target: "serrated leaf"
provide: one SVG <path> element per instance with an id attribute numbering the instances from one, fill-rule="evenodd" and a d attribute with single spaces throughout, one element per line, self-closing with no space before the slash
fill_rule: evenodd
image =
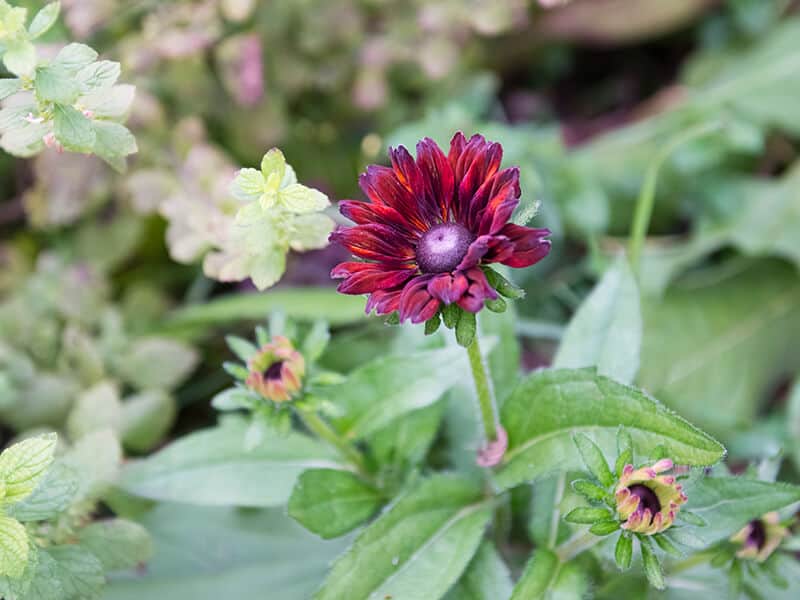
<path id="1" fill-rule="evenodd" d="M 604 489 L 589 481 L 585 480 L 577 480 L 572 482 L 572 488 L 579 494 L 592 501 L 602 501 L 608 496 L 608 492 Z"/>
<path id="2" fill-rule="evenodd" d="M 492 544 L 484 541 L 456 584 L 445 597 L 444 600 L 503 600 L 510 597 L 513 587 L 510 572 L 502 558 Z"/>
<path id="3" fill-rule="evenodd" d="M 330 203 L 327 196 L 318 190 L 296 183 L 288 186 L 282 189 L 278 192 L 278 198 L 283 208 L 295 214 L 304 214 L 318 212 L 325 209 Z"/>
<path id="4" fill-rule="evenodd" d="M 297 477 L 308 468 L 340 468 L 339 460 L 336 454 L 324 444 L 299 433 L 289 433 L 281 437 L 274 433 L 256 448 L 246 451 L 244 442 L 247 426 L 242 420 L 238 419 L 214 428 L 198 431 L 181 438 L 145 460 L 129 463 L 124 470 L 119 486 L 128 493 L 150 499 L 204 505 L 263 506 L 281 506 L 288 500 Z"/>
<path id="5" fill-rule="evenodd" d="M 3 100 L 8 97 L 16 93 L 21 89 L 22 85 L 22 80 L 15 78 L 7 78 L 3 79 L 0 79 L 0 100 Z"/>
<path id="6" fill-rule="evenodd" d="M 37 98 L 41 101 L 49 101 L 64 104 L 73 104 L 78 97 L 80 90 L 78 84 L 72 76 L 62 67 L 57 65 L 53 66 L 41 66 L 36 69 L 36 73 L 34 81 L 34 87 Z"/>
<path id="7" fill-rule="evenodd" d="M 121 73 L 121 68 L 120 63 L 106 60 L 102 60 L 90 64 L 82 68 L 75 74 L 75 78 L 82 87 L 85 93 L 97 90 L 105 90 L 115 84 Z"/>
<path id="8" fill-rule="evenodd" d="M 124 126 L 113 121 L 95 120 L 90 122 L 95 137 L 93 147 L 93 152 L 119 172 L 124 172 L 126 165 L 124 158 L 139 151 L 134 135 Z"/>
<path id="9" fill-rule="evenodd" d="M 72 106 L 56 105 L 54 109 L 54 133 L 57 140 L 65 149 L 77 152 L 90 153 L 95 147 L 96 135 L 92 121 Z"/>
<path id="10" fill-rule="evenodd" d="M 503 406 L 500 419 L 509 434 L 509 447 L 496 478 L 497 483 L 505 488 L 536 479 L 550 472 L 582 468 L 579 455 L 571 439 L 578 432 L 591 432 L 595 442 L 607 454 L 613 452 L 618 426 L 623 425 L 629 431 L 637 448 L 646 455 L 660 445 L 665 445 L 676 464 L 707 465 L 715 463 L 724 456 L 725 450 L 719 443 L 638 389 L 623 385 L 596 374 L 591 370 L 548 370 L 535 373 L 522 380 Z"/>
<path id="11" fill-rule="evenodd" d="M 545 598 L 548 591 L 557 578 L 560 567 L 560 562 L 558 558 L 553 552 L 540 548 L 534 551 L 512 593 L 511 600 L 535 600 Z"/>
<path id="12" fill-rule="evenodd" d="M 60 2 L 56 1 L 48 4 L 36 13 L 28 29 L 29 39 L 36 39 L 48 31 L 57 21 L 60 10 Z"/>
<path id="13" fill-rule="evenodd" d="M 24 526 L 13 518 L 0 514 L 0 576 L 7 576 L 13 578 L 20 578 L 25 570 L 30 552 L 27 532 Z"/>
<path id="14" fill-rule="evenodd" d="M 21 522 L 27 522 L 51 519 L 69 507 L 79 488 L 79 484 L 76 471 L 60 462 L 56 462 L 48 470 L 32 493 L 23 500 L 13 505 L 7 509 L 7 514 Z"/>
<path id="15" fill-rule="evenodd" d="M 326 390 L 326 397 L 343 410 L 343 416 L 334 419 L 335 424 L 347 437 L 360 438 L 373 434 L 401 415 L 432 404 L 467 372 L 466 354 L 462 348 L 455 346 L 440 349 L 382 357 L 365 364 L 352 372 L 345 383 Z M 409 379 L 409 373 L 414 373 L 414 377 Z"/>
<path id="16" fill-rule="evenodd" d="M 601 450 L 588 436 L 582 433 L 577 433 L 573 439 L 584 464 L 591 474 L 594 475 L 603 486 L 608 487 L 614 483 L 615 479 Z"/>
<path id="17" fill-rule="evenodd" d="M 105 571 L 113 571 L 133 568 L 144 563 L 151 558 L 153 551 L 152 543 L 148 533 L 140 524 L 127 520 L 118 518 L 101 521 L 97 521 L 81 529 L 78 535 L 78 543 L 99 559 Z"/>
<path id="18" fill-rule="evenodd" d="M 249 202 L 258 200 L 264 192 L 264 177 L 261 172 L 256 169 L 250 168 L 243 168 L 237 174 L 231 185 L 231 194 L 237 199 L 244 202 Z"/>
<path id="19" fill-rule="evenodd" d="M 78 43 L 71 43 L 60 50 L 50 65 L 59 65 L 66 69 L 69 73 L 74 74 L 82 68 L 90 64 L 96 60 L 98 56 L 97 52 L 87 45 Z"/>
<path id="20" fill-rule="evenodd" d="M 24 440 L 5 449 L 0 456 L 0 479 L 4 484 L 5 492 L 4 497 L 0 499 L 0 505 L 11 505 L 24 499 L 30 495 L 42 479 L 53 460 L 57 438 L 56 434 L 48 434 Z"/>
<path id="21" fill-rule="evenodd" d="M 381 504 L 380 496 L 375 488 L 367 484 L 354 474 L 346 471 L 327 469 L 309 469 L 300 475 L 293 489 L 288 505 L 288 514 L 309 530 L 325 539 L 337 537 L 349 532 L 372 516 Z"/>
<path id="22" fill-rule="evenodd" d="M 800 487 L 780 482 L 768 482 L 740 477 L 703 477 L 685 482 L 684 490 L 689 499 L 686 508 L 707 522 L 707 526 L 694 528 L 693 534 L 704 541 L 709 545 L 733 535 L 751 520 L 762 516 L 770 511 L 778 511 L 800 501 Z"/>
<path id="23" fill-rule="evenodd" d="M 625 256 L 620 256 L 606 272 L 572 318 L 563 336 L 553 364 L 555 368 L 575 368 L 596 366 L 599 373 L 625 383 L 632 382 L 638 368 L 642 337 L 642 321 L 638 287 Z"/>
<path id="24" fill-rule="evenodd" d="M 65 598 L 79 598 L 83 600 L 95 600 L 99 598 L 105 583 L 103 567 L 99 559 L 87 550 L 77 545 L 63 545 L 50 547 L 39 552 L 48 556 L 55 561 L 56 569 L 56 575 Z"/>
<path id="25" fill-rule="evenodd" d="M 334 564 L 329 575 L 316 595 L 316 600 L 363 600 L 388 597 L 433 600 L 440 598 L 460 576 L 477 549 L 491 514 L 491 509 L 478 487 L 466 480 L 455 476 L 437 476 L 419 483 L 410 490 L 358 537 L 349 551 Z"/>

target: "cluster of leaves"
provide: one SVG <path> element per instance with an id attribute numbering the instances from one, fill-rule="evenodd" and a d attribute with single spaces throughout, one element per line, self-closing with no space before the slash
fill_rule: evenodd
<path id="1" fill-rule="evenodd" d="M 23 8 L 12 8 L 4 0 L 0 6 L 0 18 L 2 22 L 3 64 L 17 78 L 3 79 L 0 88 L 0 100 L 5 100 L 5 106 L 0 112 L 0 145 L 9 153 L 25 157 L 39 153 L 46 145 L 75 152 L 95 154 L 119 171 L 125 170 L 125 157 L 137 151 L 135 138 L 121 122 L 126 119 L 134 96 L 134 86 L 116 84 L 120 74 L 120 63 L 98 59 L 98 52 L 83 44 L 68 44 L 49 62 L 39 62 L 33 41 L 48 31 L 55 24 L 61 3 L 54 2 L 46 6 L 36 15 L 26 30 L 25 25 L 27 10 Z"/>
<path id="2" fill-rule="evenodd" d="M 0 593 L 5 600 L 62 600 L 99 598 L 105 582 L 106 573 L 132 568 L 149 559 L 152 552 L 151 540 L 145 529 L 132 521 L 114 518 L 90 522 L 88 517 L 94 512 L 98 493 L 108 484 L 118 466 L 120 451 L 113 437 L 105 433 L 82 441 L 55 458 L 57 441 L 54 434 L 29 438 L 10 446 L 0 454 L 0 542 Z"/>

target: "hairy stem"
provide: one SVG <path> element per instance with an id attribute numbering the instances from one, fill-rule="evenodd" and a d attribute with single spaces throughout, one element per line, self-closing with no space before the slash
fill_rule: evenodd
<path id="1" fill-rule="evenodd" d="M 481 354 L 477 334 L 467 349 L 470 365 L 476 389 L 482 422 L 487 442 L 494 442 L 497 438 L 497 416 L 496 403 L 492 386 L 488 373 L 488 368 Z"/>
<path id="2" fill-rule="evenodd" d="M 590 533 L 588 530 L 577 534 L 563 543 L 554 550 L 556 554 L 562 563 L 570 560 L 599 543 L 603 538 Z"/>
<path id="3" fill-rule="evenodd" d="M 356 467 L 360 474 L 367 476 L 369 473 L 366 467 L 362 454 L 346 440 L 339 435 L 335 430 L 314 411 L 307 410 L 298 410 L 297 413 L 304 424 L 311 431 L 318 437 L 324 440 L 336 449 L 342 456 Z"/>

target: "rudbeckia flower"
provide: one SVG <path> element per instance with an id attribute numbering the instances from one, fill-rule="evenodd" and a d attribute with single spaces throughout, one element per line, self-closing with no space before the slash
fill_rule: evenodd
<path id="1" fill-rule="evenodd" d="M 264 345 L 248 361 L 248 374 L 245 385 L 263 397 L 277 403 L 286 402 L 302 388 L 302 379 L 305 373 L 305 362 L 303 356 L 296 350 L 288 339 L 282 336 L 275 336 L 272 341 Z"/>
<path id="2" fill-rule="evenodd" d="M 745 527 L 732 537 L 731 541 L 742 546 L 735 556 L 744 559 L 753 559 L 759 562 L 763 562 L 770 557 L 789 533 L 788 528 L 781 525 L 778 512 L 770 512 L 760 518 L 750 521 Z"/>
<path id="3" fill-rule="evenodd" d="M 332 270 L 332 277 L 343 279 L 338 289 L 345 294 L 368 294 L 367 310 L 382 315 L 398 312 L 400 321 L 422 322 L 433 318 L 443 305 L 456 304 L 466 311 L 477 314 L 488 300 L 497 299 L 498 293 L 490 284 L 482 267 L 494 263 L 520 268 L 532 265 L 546 256 L 550 248 L 547 229 L 534 229 L 509 222 L 520 198 L 519 171 L 517 167 L 501 169 L 502 146 L 475 134 L 468 142 L 460 131 L 453 137 L 447 156 L 431 138 L 418 142 L 416 161 L 404 146 L 389 150 L 392 167 L 372 165 L 360 179 L 360 185 L 370 202 L 342 201 L 339 211 L 357 225 L 335 231 L 330 239 L 343 245 L 362 261 L 341 263 Z"/>
<path id="4" fill-rule="evenodd" d="M 630 531 L 647 535 L 660 533 L 672 525 L 680 506 L 686 502 L 687 498 L 674 476 L 662 474 L 673 468 L 673 461 L 663 458 L 651 466 L 634 469 L 633 465 L 628 464 L 624 468 L 615 491 L 616 509 L 623 522 L 621 527 Z"/>

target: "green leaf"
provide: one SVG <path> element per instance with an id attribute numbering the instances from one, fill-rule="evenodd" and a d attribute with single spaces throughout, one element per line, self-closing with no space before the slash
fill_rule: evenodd
<path id="1" fill-rule="evenodd" d="M 138 148 L 135 138 L 131 132 L 121 124 L 110 121 L 94 120 L 91 124 L 95 137 L 93 152 L 119 172 L 124 172 L 126 165 L 124 157 L 137 152 Z"/>
<path id="2" fill-rule="evenodd" d="M 80 69 L 75 76 L 76 79 L 82 86 L 84 93 L 99 90 L 104 90 L 109 88 L 115 84 L 120 75 L 121 71 L 120 63 L 112 61 L 102 60 L 90 64 Z"/>
<path id="3" fill-rule="evenodd" d="M 389 423 L 384 427 L 368 437 L 368 443 L 373 454 L 378 462 L 383 465 L 389 464 L 401 467 L 414 466 L 423 460 L 439 429 L 444 410 L 444 402 L 438 401 L 431 405 L 405 414 Z"/>
<path id="4" fill-rule="evenodd" d="M 620 522 L 612 519 L 606 519 L 608 520 L 599 521 L 595 523 L 589 528 L 589 532 L 598 536 L 605 536 L 620 530 Z"/>
<path id="5" fill-rule="evenodd" d="M 21 522 L 39 521 L 53 518 L 69 507 L 79 488 L 79 484 L 76 471 L 60 462 L 56 462 L 49 469 L 31 494 L 21 501 L 13 505 L 7 509 L 7 515 Z"/>
<path id="6" fill-rule="evenodd" d="M 512 593 L 511 600 L 534 600 L 546 598 L 548 592 L 557 579 L 561 565 L 559 559 L 553 552 L 540 548 L 534 551 Z"/>
<path id="7" fill-rule="evenodd" d="M 649 583 L 658 590 L 662 590 L 666 588 L 663 573 L 659 559 L 655 554 L 652 548 L 652 543 L 646 536 L 638 536 L 641 551 L 644 570 Z"/>
<path id="8" fill-rule="evenodd" d="M 238 200 L 245 202 L 257 201 L 264 192 L 264 177 L 261 172 L 256 169 L 250 168 L 243 168 L 238 173 L 231 185 L 231 194 Z"/>
<path id="9" fill-rule="evenodd" d="M 779 376 L 800 369 L 800 356 L 794 350 L 800 331 L 800 282 L 794 268 L 786 264 L 772 261 L 757 261 L 743 268 L 722 270 L 712 269 L 696 274 L 691 284 L 672 288 L 661 301 L 651 300 L 643 303 L 645 333 L 639 384 L 694 423 L 718 433 L 728 433 L 735 429 L 751 424 L 765 395 Z"/>
<path id="10" fill-rule="evenodd" d="M 572 482 L 572 488 L 579 494 L 592 501 L 602 501 L 608 496 L 608 492 L 604 489 L 589 481 L 585 480 L 577 480 Z"/>
<path id="11" fill-rule="evenodd" d="M 608 509 L 604 508 L 578 507 L 569 512 L 564 518 L 568 523 L 583 524 L 592 524 L 598 521 L 607 520 L 611 515 Z"/>
<path id="12" fill-rule="evenodd" d="M 288 186 L 282 189 L 278 192 L 278 197 L 281 204 L 285 209 L 295 214 L 304 214 L 318 212 L 324 210 L 330 203 L 327 196 L 318 190 L 296 183 Z"/>
<path id="13" fill-rule="evenodd" d="M 51 63 L 51 65 L 58 65 L 63 67 L 71 74 L 75 74 L 82 68 L 90 64 L 96 60 L 98 56 L 97 52 L 87 45 L 76 43 L 72 43 L 62 48 Z"/>
<path id="14" fill-rule="evenodd" d="M 474 313 L 464 310 L 462 310 L 459 317 L 455 332 L 456 332 L 456 338 L 459 345 L 465 348 L 471 345 L 476 335 L 477 326 L 476 317 Z"/>
<path id="15" fill-rule="evenodd" d="M 615 548 L 615 561 L 619 569 L 624 571 L 630 568 L 632 557 L 633 548 L 632 537 L 624 534 L 621 534 L 618 539 Z"/>
<path id="16" fill-rule="evenodd" d="M 445 597 L 445 600 L 503 600 L 510 597 L 513 587 L 510 572 L 502 558 L 492 544 L 484 541 L 479 547 L 475 555 L 456 584 Z"/>
<path id="17" fill-rule="evenodd" d="M 3 100 L 8 97 L 16 93 L 21 90 L 22 84 L 22 80 L 15 78 L 6 78 L 4 79 L 0 79 L 0 100 Z"/>
<path id="18" fill-rule="evenodd" d="M 710 465 L 721 459 L 726 451 L 719 443 L 639 390 L 597 375 L 592 370 L 548 370 L 535 373 L 523 380 L 503 405 L 500 418 L 509 435 L 509 448 L 495 480 L 505 489 L 526 481 L 532 481 L 550 472 L 582 468 L 580 459 L 571 439 L 578 432 L 591 432 L 595 442 L 607 455 L 613 451 L 618 426 L 625 426 L 639 450 L 646 455 L 660 445 L 665 446 L 676 463 L 690 465 Z"/>
<path id="19" fill-rule="evenodd" d="M 330 562 L 346 548 L 342 541 L 323 541 L 284 515 L 282 509 L 247 511 L 232 508 L 206 507 L 165 503 L 141 516 L 140 524 L 152 533 L 154 554 L 146 569 L 112 578 L 104 593 L 103 600 L 219 600 L 223 598 L 249 598 L 259 593 L 276 600 L 309 599 L 324 576 Z"/>
<path id="20" fill-rule="evenodd" d="M 72 106 L 56 105 L 54 109 L 54 131 L 56 139 L 65 149 L 77 152 L 90 153 L 95 147 L 96 135 L 92 121 Z"/>
<path id="21" fill-rule="evenodd" d="M 729 537 L 734 534 L 750 521 L 772 511 L 778 511 L 800 501 L 800 487 L 780 482 L 768 482 L 740 477 L 702 477 L 687 481 L 684 490 L 689 499 L 686 508 L 707 522 L 707 526 L 697 528 L 692 532 L 709 545 Z"/>
<path id="22" fill-rule="evenodd" d="M 486 267 L 488 268 L 484 268 L 489 284 L 501 295 L 510 299 L 522 299 L 525 295 L 525 291 L 521 288 L 512 283 L 493 269 Z"/>
<path id="23" fill-rule="evenodd" d="M 20 77 L 25 76 L 31 76 L 36 66 L 37 58 L 35 45 L 26 40 L 17 40 L 8 45 L 3 56 L 3 62 L 8 70 L 13 74 Z"/>
<path id="24" fill-rule="evenodd" d="M 0 576 L 7 576 L 13 578 L 20 578 L 25 570 L 30 552 L 27 531 L 21 523 L 0 513 Z"/>
<path id="25" fill-rule="evenodd" d="M 102 562 L 89 551 L 77 545 L 55 546 L 38 552 L 55 560 L 55 575 L 65 598 L 79 598 L 83 600 L 94 600 L 99 599 L 105 580 Z"/>
<path id="26" fill-rule="evenodd" d="M 31 40 L 38 38 L 52 28 L 57 20 L 60 10 L 60 2 L 56 1 L 48 4 L 36 13 L 28 29 L 28 33 Z"/>
<path id="27" fill-rule="evenodd" d="M 34 83 L 34 87 L 37 96 L 40 101 L 48 101 L 63 104 L 71 104 L 75 102 L 78 97 L 80 89 L 74 78 L 63 67 L 57 66 L 41 66 L 37 68 Z"/>
<path id="28" fill-rule="evenodd" d="M 584 464 L 591 474 L 595 476 L 600 483 L 607 488 L 616 481 L 601 450 L 588 436 L 582 433 L 579 433 L 574 436 L 573 440 L 578 450 Z"/>
<path id="29" fill-rule="evenodd" d="M 439 312 L 435 316 L 425 322 L 424 332 L 426 336 L 434 334 L 439 328 L 441 324 L 441 316 Z"/>
<path id="30" fill-rule="evenodd" d="M 164 337 L 145 337 L 135 340 L 127 350 L 120 353 L 115 359 L 115 371 L 124 381 L 140 389 L 155 388 L 171 389 L 178 386 L 194 369 L 198 361 L 198 354 L 193 348 L 182 342 Z"/>
<path id="31" fill-rule="evenodd" d="M 30 495 L 42 479 L 53 460 L 57 439 L 56 434 L 47 434 L 24 440 L 5 449 L 0 456 L 0 481 L 4 482 L 5 494 L 0 500 L 0 506 L 12 505 L 23 500 Z"/>
<path id="32" fill-rule="evenodd" d="M 406 493 L 358 537 L 351 548 L 334 564 L 328 577 L 315 596 L 316 600 L 365 600 L 369 598 L 414 598 L 418 600 L 440 599 L 462 573 L 477 549 L 491 514 L 490 504 L 482 497 L 479 487 L 464 479 L 453 476 L 438 476 L 420 482 Z"/>
<path id="33" fill-rule="evenodd" d="M 232 352 L 241 360 L 246 363 L 258 352 L 258 348 L 249 341 L 237 336 L 229 335 L 225 337 L 226 343 Z"/>
<path id="34" fill-rule="evenodd" d="M 566 489 L 566 472 L 558 475 L 546 477 L 539 480 L 532 486 L 530 517 L 528 523 L 528 531 L 532 541 L 538 546 L 553 549 L 569 535 L 569 528 L 562 517 L 561 511 Z"/>
<path id="35" fill-rule="evenodd" d="M 656 535 L 652 537 L 656 543 L 664 552 L 673 556 L 677 558 L 682 558 L 683 554 L 670 540 L 669 538 L 664 535 Z"/>
<path id="36" fill-rule="evenodd" d="M 135 86 L 126 84 L 114 85 L 109 89 L 97 90 L 81 96 L 80 103 L 84 108 L 91 111 L 96 119 L 101 119 L 124 120 L 127 116 L 135 96 Z"/>
<path id="37" fill-rule="evenodd" d="M 592 292 L 581 305 L 571 320 L 562 338 L 554 363 L 555 368 L 574 368 L 596 366 L 599 373 L 624 383 L 631 383 L 638 369 L 642 335 L 642 322 L 638 287 L 624 254 L 607 270 Z"/>
<path id="38" fill-rule="evenodd" d="M 337 537 L 349 532 L 372 516 L 381 505 L 381 498 L 377 491 L 354 474 L 346 471 L 327 469 L 309 469 L 300 475 L 293 489 L 288 506 L 288 514 L 308 529 L 326 539 Z"/>
<path id="39" fill-rule="evenodd" d="M 116 480 L 122 460 L 122 451 L 115 433 L 109 429 L 89 433 L 80 439 L 61 457 L 61 461 L 79 475 L 79 487 L 72 502 L 91 501 L 96 500 L 105 493 Z"/>
<path id="40" fill-rule="evenodd" d="M 251 451 L 246 451 L 244 442 L 247 426 L 244 421 L 237 419 L 214 428 L 198 431 L 179 439 L 145 460 L 129 464 L 123 472 L 119 487 L 131 494 L 155 500 L 180 502 L 203 505 L 263 506 L 281 506 L 288 500 L 297 477 L 308 468 L 336 468 L 340 466 L 336 455 L 324 444 L 299 433 L 289 433 L 282 437 L 274 433 Z"/>
<path id="41" fill-rule="evenodd" d="M 336 426 L 349 438 L 362 438 L 376 432 L 398 417 L 409 412 L 432 404 L 467 372 L 466 353 L 458 346 L 378 358 L 358 368 L 352 372 L 345 383 L 326 390 L 327 398 L 343 411 L 343 416 L 334 419 Z M 414 374 L 413 378 L 409 378 L 410 373 Z"/>
<path id="42" fill-rule="evenodd" d="M 332 288 L 285 288 L 277 290 L 271 290 L 269 294 L 234 294 L 223 296 L 204 304 L 189 306 L 175 311 L 169 315 L 165 325 L 167 329 L 178 329 L 195 328 L 205 332 L 208 326 L 250 320 L 260 320 L 273 311 L 283 311 L 288 318 L 311 321 L 323 319 L 335 326 L 357 322 L 365 319 L 363 298 L 339 294 Z"/>
<path id="43" fill-rule="evenodd" d="M 109 381 L 102 381 L 79 394 L 67 420 L 66 427 L 70 438 L 76 440 L 91 432 L 110 428 L 117 432 L 120 427 L 122 416 L 122 406 L 117 385 Z"/>
<path id="44" fill-rule="evenodd" d="M 142 526 L 137 523 L 123 519 L 116 518 L 102 521 L 97 521 L 81 529 L 78 535 L 78 543 L 99 559 L 105 571 L 113 571 L 133 568 L 146 562 L 151 558 L 153 551 L 152 542 L 148 533 Z"/>
<path id="45" fill-rule="evenodd" d="M 175 400 L 171 395 L 162 390 L 154 389 L 144 391 L 124 399 L 122 406 L 120 429 L 120 434 L 125 447 L 133 451 L 144 452 L 151 450 L 158 445 L 171 428 L 174 423 L 177 413 L 177 408 Z"/>

